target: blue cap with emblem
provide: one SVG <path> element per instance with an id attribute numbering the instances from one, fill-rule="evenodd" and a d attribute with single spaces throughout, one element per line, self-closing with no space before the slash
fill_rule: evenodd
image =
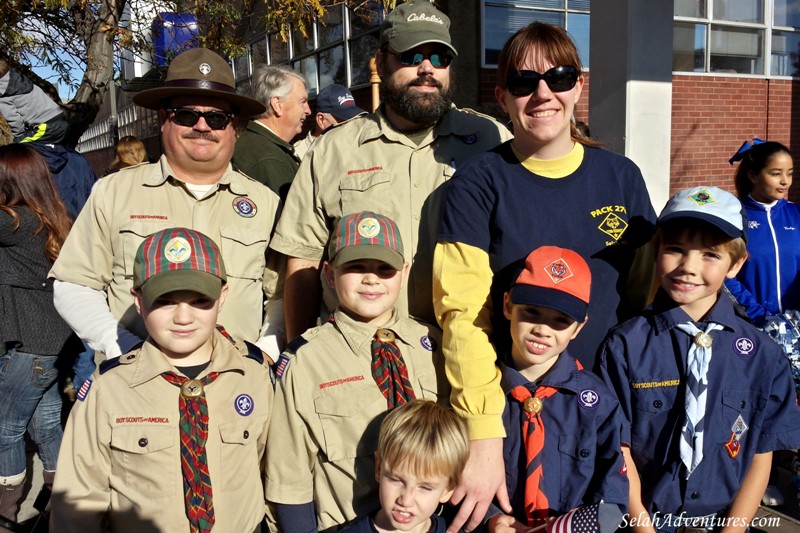
<path id="1" fill-rule="evenodd" d="M 741 238 L 746 240 L 746 215 L 740 202 L 733 194 L 717 187 L 709 186 L 699 186 L 680 191 L 671 197 L 659 216 L 657 225 L 662 225 L 669 221 L 681 218 L 692 218 L 704 221 L 716 227 L 731 238 Z"/>

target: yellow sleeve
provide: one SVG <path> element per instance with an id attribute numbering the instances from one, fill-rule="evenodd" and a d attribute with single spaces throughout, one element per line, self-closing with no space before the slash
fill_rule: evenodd
<path id="1" fill-rule="evenodd" d="M 496 351 L 490 341 L 492 306 L 490 293 L 493 276 L 487 253 L 481 249 L 461 243 L 439 242 L 434 250 L 433 284 L 434 306 L 437 319 L 443 330 L 443 348 L 447 376 L 452 388 L 451 403 L 455 411 L 467 420 L 470 439 L 503 438 L 505 434 L 501 418 L 505 401 L 500 385 L 500 372 L 496 365 Z"/>

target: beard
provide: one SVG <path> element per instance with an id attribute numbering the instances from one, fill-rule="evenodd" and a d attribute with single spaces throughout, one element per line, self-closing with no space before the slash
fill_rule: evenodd
<path id="1" fill-rule="evenodd" d="M 428 127 L 439 121 L 450 108 L 452 104 L 451 93 L 451 85 L 444 89 L 442 84 L 431 76 L 421 76 L 406 84 L 394 83 L 391 78 L 381 84 L 381 100 L 402 117 L 418 125 L 420 129 Z M 410 89 L 415 86 L 428 86 L 435 87 L 439 90 L 429 93 L 419 93 Z"/>

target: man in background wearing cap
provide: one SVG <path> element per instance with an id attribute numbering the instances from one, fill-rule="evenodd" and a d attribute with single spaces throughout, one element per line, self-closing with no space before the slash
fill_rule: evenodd
<path id="1" fill-rule="evenodd" d="M 257 532 L 264 518 L 263 464 L 273 397 L 269 371 L 258 347 L 234 341 L 216 327 L 218 315 L 229 294 L 225 264 L 219 248 L 207 235 L 185 228 L 170 228 L 151 235 L 141 243 L 132 261 L 133 285 L 131 293 L 137 310 L 143 317 L 149 335 L 141 347 L 125 355 L 102 363 L 98 371 L 83 385 L 69 417 L 52 496 L 51 531 L 72 532 L 111 530 L 121 532 L 159 531 L 234 532 Z"/>
<path id="2" fill-rule="evenodd" d="M 503 297 L 503 313 L 510 322 L 510 342 L 501 343 L 511 349 L 506 353 L 498 353 L 502 387 L 506 401 L 502 419 L 506 435 L 503 444 L 506 486 L 513 510 L 513 515 L 505 515 L 494 509 L 490 511 L 489 531 L 501 524 L 520 530 L 545 524 L 550 518 L 564 514 L 575 508 L 601 502 L 602 525 L 597 531 L 610 533 L 616 530 L 627 507 L 628 487 L 621 450 L 624 417 L 613 392 L 566 350 L 587 321 L 591 284 L 591 271 L 585 260 L 575 251 L 553 246 L 543 246 L 528 254 L 523 268 Z M 528 472 L 531 462 L 539 466 Z"/>
<path id="3" fill-rule="evenodd" d="M 456 108 L 450 100 L 450 64 L 457 53 L 451 43 L 448 17 L 426 0 L 401 3 L 387 16 L 382 27 L 376 62 L 381 79 L 382 107 L 375 113 L 354 119 L 321 136 L 311 153 L 303 160 L 288 197 L 271 248 L 288 256 L 286 290 L 286 337 L 291 340 L 329 314 L 336 304 L 336 295 L 327 286 L 322 309 L 320 271 L 327 244 L 340 219 L 348 213 L 367 210 L 391 215 L 397 224 L 405 246 L 405 259 L 411 266 L 409 282 L 397 305 L 399 313 L 435 323 L 432 301 L 432 260 L 439 220 L 444 184 L 457 167 L 473 155 L 491 149 L 510 137 L 510 133 L 500 124 L 488 117 Z"/>
<path id="4" fill-rule="evenodd" d="M 315 107 L 314 122 L 310 131 L 304 138 L 294 143 L 295 154 L 302 160 L 322 133 L 331 127 L 361 115 L 368 113 L 356 105 L 354 97 L 346 87 L 336 84 L 332 84 L 322 89 L 317 96 Z"/>
<path id="5" fill-rule="evenodd" d="M 284 200 L 300 163 L 300 157 L 296 155 L 290 142 L 302 129 L 304 120 L 310 113 L 308 102 L 307 82 L 302 75 L 285 66 L 270 66 L 262 64 L 256 66 L 251 79 L 250 94 L 254 99 L 264 104 L 266 110 L 249 121 L 245 131 L 237 141 L 232 162 L 236 169 L 266 185 Z"/>
<path id="6" fill-rule="evenodd" d="M 330 530 L 378 509 L 379 502 L 374 460 L 380 423 L 385 413 L 416 398 L 448 402 L 449 386 L 444 375 L 440 331 L 435 327 L 400 315 L 394 306 L 401 292 L 408 271 L 399 230 L 390 218 L 372 212 L 361 212 L 348 215 L 340 220 L 332 237 L 324 271 L 339 297 L 339 305 L 330 321 L 305 333 L 289 345 L 278 361 L 276 375 L 278 379 L 267 458 L 267 500 L 274 504 L 281 531 L 288 533 Z"/>
<path id="7" fill-rule="evenodd" d="M 731 194 L 715 187 L 697 187 L 679 192 L 670 199 L 658 218 L 654 242 L 656 249 L 656 276 L 660 287 L 650 310 L 613 328 L 601 347 L 601 376 L 616 393 L 630 426 L 629 445 L 623 446 L 630 483 L 629 520 L 622 524 L 636 531 L 674 532 L 698 527 L 716 531 L 745 531 L 757 510 L 769 479 L 773 451 L 800 448 L 800 414 L 788 359 L 770 337 L 736 314 L 732 299 L 720 293 L 724 280 L 735 276 L 747 258 L 745 222 L 740 202 Z"/>
<path id="8" fill-rule="evenodd" d="M 194 49 L 181 53 L 169 66 L 165 86 L 140 92 L 132 98 L 138 105 L 159 111 L 164 154 L 158 162 L 120 171 L 99 181 L 75 223 L 50 274 L 54 279 L 54 301 L 59 312 L 80 337 L 109 359 L 125 353 L 147 336 L 144 325 L 135 308 L 130 293 L 133 275 L 133 258 L 140 243 L 149 235 L 164 228 L 179 225 L 202 231 L 219 244 L 228 266 L 229 303 L 220 314 L 221 321 L 236 338 L 256 342 L 262 323 L 264 291 L 271 297 L 277 284 L 277 268 L 267 268 L 267 246 L 276 220 L 279 202 L 277 195 L 262 185 L 233 170 L 230 163 L 235 144 L 234 118 L 263 113 L 264 106 L 253 99 L 236 94 L 232 69 L 222 57 L 208 49 Z M 265 345 L 266 353 L 276 353 Z"/>

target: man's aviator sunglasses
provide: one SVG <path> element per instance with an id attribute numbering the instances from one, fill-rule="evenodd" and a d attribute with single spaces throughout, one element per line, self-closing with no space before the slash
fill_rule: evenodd
<path id="1" fill-rule="evenodd" d="M 403 52 L 389 52 L 397 57 L 402 65 L 407 66 L 418 66 L 426 59 L 428 59 L 434 68 L 446 68 L 452 63 L 453 57 L 449 52 L 439 51 L 426 54 L 415 50 L 411 50 Z"/>
<path id="2" fill-rule="evenodd" d="M 518 97 L 527 96 L 535 92 L 539 86 L 539 82 L 543 79 L 552 92 L 563 92 L 571 90 L 576 84 L 579 74 L 578 69 L 572 66 L 558 66 L 550 69 L 542 74 L 529 70 L 523 70 L 509 73 L 506 79 L 506 87 L 510 94 Z"/>
<path id="3" fill-rule="evenodd" d="M 233 118 L 233 114 L 217 110 L 201 112 L 190 108 L 172 108 L 167 110 L 172 114 L 173 120 L 176 124 L 186 127 L 191 127 L 195 126 L 201 117 L 205 119 L 206 123 L 211 129 L 218 130 L 224 130 Z"/>

